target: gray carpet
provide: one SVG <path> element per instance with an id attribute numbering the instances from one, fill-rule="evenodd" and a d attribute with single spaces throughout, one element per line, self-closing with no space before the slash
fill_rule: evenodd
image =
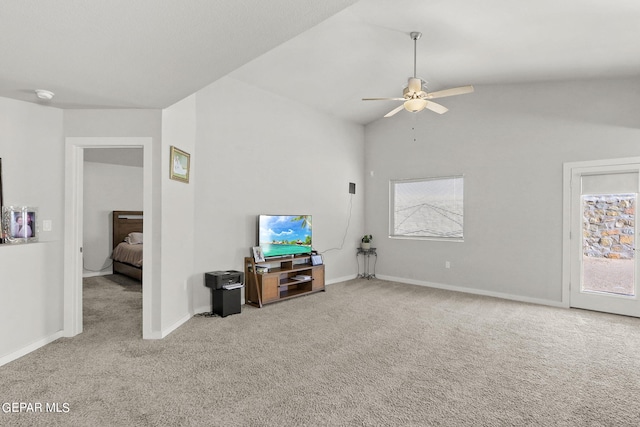
<path id="1" fill-rule="evenodd" d="M 3 402 L 68 402 L 68 413 L 0 414 L 0 425 L 142 426 L 175 425 L 242 426 L 492 426 L 531 425 L 558 426 L 634 426 L 640 424 L 640 319 L 584 311 L 552 308 L 376 280 L 356 280 L 328 286 L 327 291 L 259 308 L 243 306 L 242 313 L 226 317 L 194 317 L 162 341 L 141 340 L 141 294 L 129 286 L 97 277 L 85 286 L 85 333 L 70 339 L 61 339 L 0 368 Z"/>

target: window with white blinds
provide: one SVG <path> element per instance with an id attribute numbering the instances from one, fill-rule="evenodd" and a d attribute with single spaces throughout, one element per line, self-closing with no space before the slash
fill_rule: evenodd
<path id="1" fill-rule="evenodd" d="M 452 176 L 407 180 L 391 180 L 390 185 L 390 237 L 403 238 L 432 239 L 462 241 L 464 237 L 463 232 L 463 198 L 464 176 Z"/>

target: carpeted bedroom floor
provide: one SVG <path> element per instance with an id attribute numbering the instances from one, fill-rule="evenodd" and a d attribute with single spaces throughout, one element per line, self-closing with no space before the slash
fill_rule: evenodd
<path id="1" fill-rule="evenodd" d="M 242 306 L 242 313 L 223 318 L 196 316 L 162 340 L 141 340 L 141 286 L 98 277 L 85 283 L 84 332 L 76 337 L 61 339 L 0 368 L 3 402 L 67 403 L 68 411 L 57 413 L 0 413 L 0 425 L 125 426 L 196 425 L 219 426 L 586 426 L 635 426 L 640 424 L 640 319 L 584 311 L 553 308 L 377 280 L 354 280 L 328 286 L 327 291 L 259 308 Z"/>

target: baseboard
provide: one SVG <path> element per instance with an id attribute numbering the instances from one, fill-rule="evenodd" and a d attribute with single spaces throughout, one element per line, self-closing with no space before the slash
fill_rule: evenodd
<path id="1" fill-rule="evenodd" d="M 199 307 L 194 309 L 194 315 L 204 313 L 210 313 L 212 310 L 211 304 L 207 304 L 209 305 Z M 242 300 L 241 305 L 244 305 L 244 301 L 243 302 Z"/>
<path id="2" fill-rule="evenodd" d="M 105 272 L 83 272 L 83 273 L 82 277 L 84 278 L 100 276 L 104 276 L 113 274 L 114 273 L 107 271 L 103 271 Z"/>
<path id="3" fill-rule="evenodd" d="M 172 332 L 191 319 L 192 315 L 188 314 L 186 315 L 180 319 L 168 328 L 162 330 L 159 338 L 162 339 L 169 335 Z"/>
<path id="4" fill-rule="evenodd" d="M 403 283 L 434 288 L 453 291 L 492 297 L 503 299 L 548 306 L 567 308 L 566 304 L 558 301 L 549 300 L 527 297 L 516 295 L 470 288 L 443 284 L 396 277 L 391 276 L 377 275 L 378 279 Z"/>
<path id="5" fill-rule="evenodd" d="M 1 357 L 0 358 L 0 367 L 6 364 L 30 353 L 64 336 L 63 331 L 59 331 L 54 334 L 48 337 L 44 338 L 29 345 L 19 350 Z"/>
<path id="6" fill-rule="evenodd" d="M 348 281 L 357 278 L 357 275 L 348 275 L 350 276 L 345 276 L 338 278 L 333 279 L 325 281 L 325 285 L 329 285 L 342 282 Z"/>

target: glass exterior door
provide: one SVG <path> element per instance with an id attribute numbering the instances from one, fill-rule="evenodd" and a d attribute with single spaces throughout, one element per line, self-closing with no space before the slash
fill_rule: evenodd
<path id="1" fill-rule="evenodd" d="M 637 277 L 637 260 L 635 254 L 636 223 L 635 218 L 639 184 L 639 169 L 635 166 L 625 165 L 621 166 L 586 168 L 575 170 L 572 177 L 571 192 L 572 205 L 571 224 L 571 264 L 570 305 L 573 307 L 640 317 L 640 304 L 638 300 Z"/>

